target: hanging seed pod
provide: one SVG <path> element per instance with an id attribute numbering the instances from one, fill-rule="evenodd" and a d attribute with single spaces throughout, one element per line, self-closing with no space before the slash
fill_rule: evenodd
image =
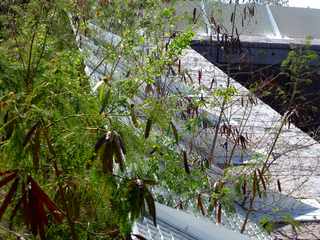
<path id="1" fill-rule="evenodd" d="M 253 179 L 252 188 L 252 192 L 253 198 L 255 198 L 257 191 L 257 178 L 256 171 L 254 171 Z"/>
<path id="2" fill-rule="evenodd" d="M 40 124 L 40 121 L 39 121 L 35 124 L 34 124 L 28 132 L 24 139 L 23 144 L 24 147 L 28 144 L 33 137 L 35 135 L 36 131 Z"/>
<path id="3" fill-rule="evenodd" d="M 202 70 L 199 70 L 198 73 L 198 80 L 199 86 L 201 86 L 202 74 Z"/>
<path id="4" fill-rule="evenodd" d="M 221 203 L 217 203 L 216 212 L 216 223 L 220 224 L 221 223 L 222 209 Z"/>
<path id="5" fill-rule="evenodd" d="M 108 142 L 108 143 L 105 144 L 105 146 L 102 157 L 103 172 L 105 173 L 112 174 L 113 172 L 113 153 L 114 149 L 113 148 L 113 144 L 112 144 Z"/>
<path id="6" fill-rule="evenodd" d="M 133 104 L 131 104 L 129 109 L 130 111 L 131 120 L 134 126 L 137 128 L 139 127 L 139 125 L 135 112 L 135 105 Z"/>
<path id="7" fill-rule="evenodd" d="M 194 109 L 194 111 L 196 115 L 196 117 L 199 117 L 199 107 L 197 105 Z"/>
<path id="8" fill-rule="evenodd" d="M 187 157 L 187 153 L 184 149 L 182 152 L 183 160 L 185 171 L 187 174 L 190 174 L 190 170 Z"/>
<path id="9" fill-rule="evenodd" d="M 212 90 L 213 86 L 213 85 L 215 81 L 214 76 L 211 81 L 209 90 Z"/>
<path id="10" fill-rule="evenodd" d="M 202 203 L 201 193 L 199 193 L 197 197 L 197 207 L 201 212 L 203 216 L 206 216 L 206 210 L 205 210 L 203 202 Z"/>
<path id="11" fill-rule="evenodd" d="M 150 117 L 147 121 L 145 130 L 144 137 L 146 140 L 148 138 L 151 130 L 152 125 L 152 121 Z"/>
<path id="12" fill-rule="evenodd" d="M 230 18 L 230 22 L 233 23 L 234 21 L 234 15 L 233 11 Z"/>
<path id="13" fill-rule="evenodd" d="M 247 182 L 245 178 L 242 185 L 242 194 L 245 196 L 247 192 Z"/>
<path id="14" fill-rule="evenodd" d="M 262 196 L 260 188 L 260 183 L 258 178 L 257 177 L 257 181 L 256 185 L 257 184 L 256 188 L 257 190 L 258 196 L 261 200 Z"/>
<path id="15" fill-rule="evenodd" d="M 122 151 L 124 155 L 126 154 L 126 150 L 124 142 L 120 134 L 118 139 L 119 139 L 120 146 Z"/>
<path id="16" fill-rule="evenodd" d="M 179 58 L 178 63 L 178 73 L 181 74 L 181 60 Z"/>
<path id="17" fill-rule="evenodd" d="M 179 140 L 178 132 L 176 127 L 175 126 L 172 121 L 170 123 L 174 137 L 175 137 L 176 144 L 178 144 Z"/>
<path id="18" fill-rule="evenodd" d="M 282 191 L 280 181 L 281 180 L 277 179 L 277 184 L 278 190 L 281 194 Z"/>
<path id="19" fill-rule="evenodd" d="M 121 171 L 124 171 L 124 163 L 125 159 L 122 144 L 120 139 L 121 139 L 120 135 L 116 134 L 114 137 L 115 153 L 115 162 L 118 163 Z"/>
<path id="20" fill-rule="evenodd" d="M 106 144 L 107 138 L 106 140 L 106 135 L 104 135 L 100 138 L 99 138 L 95 145 L 95 152 L 98 152 L 101 147 L 105 142 Z"/>
<path id="21" fill-rule="evenodd" d="M 154 226 L 157 226 L 156 211 L 155 202 L 153 197 L 152 194 L 147 187 L 144 187 L 145 196 L 145 200 L 147 204 L 149 213 L 152 218 Z"/>
<path id="22" fill-rule="evenodd" d="M 193 22 L 195 25 L 196 22 L 196 18 L 197 10 L 195 7 L 193 10 Z"/>
<path id="23" fill-rule="evenodd" d="M 216 198 L 213 198 L 211 195 L 210 200 L 210 205 L 211 207 L 209 208 L 214 208 L 216 211 L 217 207 L 218 202 Z"/>
<path id="24" fill-rule="evenodd" d="M 238 142 L 239 145 L 239 142 L 243 150 L 247 149 L 247 145 L 248 141 L 243 135 L 239 135 L 238 138 L 237 142 Z"/>
<path id="25" fill-rule="evenodd" d="M 187 72 L 185 72 L 189 79 L 192 85 L 194 83 L 192 78 L 190 74 Z"/>
<path id="26" fill-rule="evenodd" d="M 115 147 L 117 146 L 114 145 L 113 136 L 112 132 L 108 132 L 106 136 L 106 142 L 104 143 L 104 147 L 102 150 L 101 158 L 103 167 L 103 172 L 105 173 L 109 173 L 109 174 L 113 172 L 113 156 L 115 151 Z"/>

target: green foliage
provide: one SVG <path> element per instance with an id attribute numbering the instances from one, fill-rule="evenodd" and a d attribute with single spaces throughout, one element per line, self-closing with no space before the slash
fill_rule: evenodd
<path id="1" fill-rule="evenodd" d="M 166 45 L 162 38 L 173 34 L 175 15 L 171 4 L 162 9 L 164 3 L 158 0 L 138 1 L 103 1 L 81 2 L 32 0 L 8 4 L 0 23 L 1 27 L 0 58 L 0 126 L 0 151 L 1 155 L 0 172 L 17 168 L 19 181 L 17 189 L 4 185 L 2 190 L 7 193 L 14 192 L 15 198 L 8 197 L 9 207 L 6 207 L 4 219 L 12 224 L 13 230 L 28 233 L 31 227 L 33 234 L 43 239 L 123 239 L 129 236 L 133 222 L 142 215 L 148 214 L 155 220 L 155 208 L 152 190 L 156 182 L 159 189 L 168 189 L 172 196 L 180 195 L 183 199 L 193 199 L 196 193 L 209 187 L 208 181 L 200 166 L 193 166 L 191 173 L 186 173 L 178 146 L 180 130 L 176 129 L 172 122 L 176 115 L 177 97 L 164 92 L 159 91 L 159 79 L 167 73 L 194 36 L 191 30 L 178 34 Z M 95 96 L 92 92 L 89 80 L 84 71 L 84 59 L 77 47 L 67 13 L 71 13 L 78 17 L 78 31 L 95 39 L 96 43 L 104 46 L 103 54 L 106 62 L 111 64 L 114 70 L 120 61 L 127 62 L 128 74 L 118 79 L 113 70 L 103 78 Z M 15 205 L 20 206 L 19 197 L 23 196 L 25 185 L 29 184 L 31 175 L 33 180 L 59 209 L 48 211 L 48 221 L 41 210 L 42 217 L 29 224 L 30 217 L 22 218 L 25 207 L 18 208 L 18 212 L 12 220 L 9 216 Z M 96 32 L 89 28 L 89 23 L 93 19 L 104 29 L 118 34 L 123 39 L 117 46 L 101 43 Z M 132 99 L 139 99 L 141 88 L 147 85 L 154 92 L 158 91 L 157 95 L 150 95 L 133 105 Z M 64 217 L 61 223 L 57 224 L 52 217 L 56 211 L 61 211 Z M 148 119 L 153 122 L 147 138 L 143 139 L 143 135 Z M 144 44 L 150 44 L 149 52 L 140 47 Z M 41 200 L 41 195 L 32 193 L 37 202 Z M 158 200 L 163 199 L 161 191 L 155 194 Z"/>
<path id="2" fill-rule="evenodd" d="M 237 89 L 233 86 L 229 86 L 231 87 L 216 89 L 214 92 L 215 95 L 222 98 L 226 101 L 229 102 L 237 93 Z"/>
<path id="3" fill-rule="evenodd" d="M 234 174 L 233 167 L 226 170 L 222 180 L 213 183 L 206 171 L 208 165 L 186 141 L 203 130 L 204 121 L 208 121 L 206 114 L 197 110 L 207 104 L 203 98 L 187 97 L 171 92 L 170 86 L 176 84 L 179 78 L 171 78 L 172 72 L 182 77 L 181 66 L 175 71 L 183 50 L 188 48 L 194 34 L 190 26 L 185 32 L 175 33 L 176 16 L 173 1 L 150 0 L 98 1 L 61 1 L 32 0 L 8 2 L 0 19 L 0 160 L 1 192 L 5 193 L 0 209 L 2 220 L 11 224 L 14 231 L 30 233 L 41 239 L 129 239 L 133 222 L 144 215 L 149 215 L 156 225 L 155 200 L 173 206 L 179 201 L 182 206 L 190 206 L 196 201 L 203 215 L 207 212 L 201 198 L 208 198 L 209 211 L 215 209 L 217 221 L 221 222 L 221 206 L 228 212 L 234 211 L 234 201 L 265 191 L 265 172 L 261 173 L 256 165 L 242 175 Z M 96 53 L 111 69 L 98 81 L 95 93 L 85 72 L 86 52 L 80 52 L 70 23 L 78 34 L 85 35 L 102 48 Z M 283 63 L 283 69 L 295 76 L 306 69 L 306 64 L 315 60 L 315 55 L 308 51 L 303 58 L 297 59 L 296 53 L 291 53 L 287 61 Z M 237 90 L 232 86 L 214 90 L 213 95 L 229 104 L 237 94 Z M 99 30 L 92 28 L 93 22 L 102 30 L 119 35 L 119 42 L 112 44 L 100 38 Z M 30 214 L 33 205 L 19 202 L 25 195 L 39 205 L 34 216 Z M 190 95 L 195 96 L 200 93 L 190 87 Z M 185 112 L 187 116 L 181 121 L 178 115 Z M 247 191 L 242 190 L 247 183 Z M 262 157 L 256 156 L 257 162 Z M 9 217 L 13 211 L 14 218 Z"/>
<path id="4" fill-rule="evenodd" d="M 272 232 L 274 228 L 274 224 L 270 218 L 266 216 L 265 216 L 261 218 L 259 222 L 260 226 L 266 231 L 269 233 L 271 233 Z"/>

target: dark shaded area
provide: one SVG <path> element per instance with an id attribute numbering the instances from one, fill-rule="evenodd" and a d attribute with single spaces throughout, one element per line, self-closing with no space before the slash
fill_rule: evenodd
<path id="1" fill-rule="evenodd" d="M 298 82 L 298 92 L 294 98 L 293 104 L 289 104 L 292 95 L 293 87 L 293 79 L 288 73 L 284 72 L 281 63 L 287 56 L 290 50 L 303 46 L 291 46 L 287 44 L 253 43 L 241 43 L 241 50 L 237 49 L 231 49 L 228 51 L 224 49 L 216 42 L 211 42 L 207 41 L 199 42 L 195 41 L 192 46 L 194 49 L 233 78 L 246 87 L 250 89 L 255 95 L 282 115 L 290 108 L 294 113 L 290 119 L 295 125 L 319 141 L 319 139 L 315 134 L 320 126 L 320 70 L 315 63 L 306 71 Z M 319 54 L 320 50 L 318 45 L 310 48 Z"/>

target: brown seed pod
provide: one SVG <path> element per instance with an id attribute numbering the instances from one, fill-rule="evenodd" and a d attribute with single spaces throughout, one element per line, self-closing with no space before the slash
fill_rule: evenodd
<path id="1" fill-rule="evenodd" d="M 39 121 L 35 124 L 34 124 L 28 132 L 24 139 L 23 144 L 24 147 L 28 144 L 35 134 L 38 127 L 39 127 L 40 123 L 40 121 Z"/>
<path id="2" fill-rule="evenodd" d="M 215 210 L 216 214 L 216 223 L 220 224 L 221 223 L 222 209 L 221 203 L 217 203 L 216 212 Z"/>
<path id="3" fill-rule="evenodd" d="M 190 174 L 190 170 L 187 157 L 187 153 L 184 149 L 182 152 L 183 160 L 185 171 L 187 174 Z"/>
<path id="4" fill-rule="evenodd" d="M 254 171 L 253 179 L 252 188 L 252 192 L 253 198 L 255 198 L 257 191 L 257 178 L 256 171 Z"/>
<path id="5" fill-rule="evenodd" d="M 197 16 L 196 18 L 197 10 L 195 7 L 193 10 L 193 21 L 194 25 L 196 22 Z"/>
<path id="6" fill-rule="evenodd" d="M 233 11 L 230 18 L 230 22 L 233 23 L 234 21 L 234 15 Z"/>
<path id="7" fill-rule="evenodd" d="M 124 161 L 125 161 L 123 149 L 122 147 L 120 138 L 121 138 L 119 134 L 118 134 L 114 136 L 115 153 L 115 162 L 118 163 L 121 171 L 124 171 Z"/>
<path id="8" fill-rule="evenodd" d="M 213 86 L 213 85 L 215 81 L 214 77 L 213 77 L 210 84 L 210 88 L 208 89 L 212 90 Z"/>
<path id="9" fill-rule="evenodd" d="M 149 137 L 152 125 L 152 121 L 150 117 L 147 121 L 145 129 L 144 138 L 147 139 Z"/>
<path id="10" fill-rule="evenodd" d="M 139 125 L 135 112 L 135 106 L 136 105 L 132 104 L 130 106 L 130 114 L 133 125 L 137 128 L 139 127 Z"/>
<path id="11" fill-rule="evenodd" d="M 102 162 L 103 172 L 106 173 L 112 173 L 113 171 L 113 157 L 115 150 L 116 147 L 113 140 L 113 134 L 110 130 L 105 136 L 105 141 L 101 147 L 99 148 L 101 149 L 99 152 L 100 158 Z"/>
<path id="12" fill-rule="evenodd" d="M 199 70 L 198 73 L 198 79 L 199 87 L 201 85 L 202 75 L 202 70 Z"/>
<path id="13" fill-rule="evenodd" d="M 201 212 L 203 216 L 206 216 L 206 210 L 205 210 L 203 202 L 202 203 L 201 193 L 199 193 L 197 197 L 197 207 Z"/>
<path id="14" fill-rule="evenodd" d="M 247 182 L 245 178 L 242 185 L 242 191 L 243 195 L 246 195 L 247 191 Z"/>
<path id="15" fill-rule="evenodd" d="M 179 137 L 177 129 L 171 120 L 170 124 L 172 129 L 173 134 L 175 138 L 176 143 L 178 144 L 179 140 Z"/>
<path id="16" fill-rule="evenodd" d="M 262 198 L 262 194 L 261 193 L 259 180 L 257 178 L 257 184 L 256 182 L 257 186 L 258 187 L 256 187 L 259 198 Z"/>
<path id="17" fill-rule="evenodd" d="M 278 191 L 281 193 L 282 192 L 280 180 L 278 179 L 277 178 L 277 183 Z"/>
<path id="18" fill-rule="evenodd" d="M 178 63 L 178 73 L 181 74 L 181 60 L 179 58 Z"/>

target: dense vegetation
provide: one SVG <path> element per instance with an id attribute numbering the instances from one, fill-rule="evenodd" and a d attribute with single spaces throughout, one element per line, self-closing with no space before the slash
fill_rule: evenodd
<path id="1" fill-rule="evenodd" d="M 156 225 L 155 200 L 181 208 L 193 205 L 204 215 L 211 215 L 213 211 L 219 223 L 221 219 L 221 208 L 232 211 L 234 199 L 252 200 L 266 191 L 267 165 L 272 149 L 261 166 L 251 165 L 249 169 L 235 176 L 225 170 L 225 178 L 213 183 L 208 176 L 206 170 L 213 159 L 201 159 L 187 144 L 183 144 L 184 137 L 194 135 L 203 129 L 205 116 L 198 108 L 207 104 L 204 99 L 188 98 L 180 93 L 171 93 L 169 85 L 175 84 L 178 78 L 170 78 L 170 74 L 182 75 L 179 58 L 184 49 L 188 47 L 194 35 L 192 30 L 196 25 L 197 12 L 192 16 L 184 16 L 183 20 L 188 23 L 183 32 L 176 32 L 176 23 L 183 19 L 175 14 L 174 1 L 149 0 L 97 1 L 36 0 L 24 1 L 9 1 L 0 2 L 0 200 L 1 235 L 8 239 L 19 236 L 44 239 L 130 239 L 132 223 L 143 215 L 150 215 Z M 110 66 L 110 72 L 94 84 L 87 75 L 84 66 L 85 52 L 80 52 L 81 44 L 74 39 L 80 34 L 91 38 L 104 47 L 99 53 Z M 241 148 L 246 150 L 248 141 L 242 134 L 221 121 L 216 129 L 214 139 L 219 133 Z M 213 91 L 213 97 L 220 99 L 222 117 L 225 106 L 237 92 L 232 86 Z M 93 21 L 103 29 L 121 36 L 115 45 L 101 40 L 91 26 Z M 125 72 L 119 73 L 120 65 L 126 65 Z M 178 112 L 185 113 L 183 122 L 178 116 Z M 191 93 L 199 95 L 199 89 L 190 89 Z M 213 139 L 212 154 L 213 158 L 216 143 Z M 242 226 L 244 232 L 246 222 Z"/>
<path id="2" fill-rule="evenodd" d="M 133 99 L 140 94 L 140 86 L 154 84 L 155 78 L 164 74 L 191 40 L 192 32 L 179 35 L 166 46 L 162 39 L 173 33 L 173 26 L 166 29 L 173 21 L 173 11 L 171 7 L 160 8 L 162 1 L 101 1 L 97 4 L 81 1 L 75 2 L 62 1 L 32 0 L 34 1 L 1 2 L 0 78 L 1 106 L 1 175 L 0 183 L 2 200 L 0 214 L 4 229 L 14 229 L 3 234 L 8 238 L 18 234 L 27 234 L 29 228 L 34 236 L 38 235 L 42 239 L 93 239 L 124 238 L 130 236 L 131 224 L 147 210 L 151 216 L 155 218 L 154 198 L 150 188 L 157 183 L 180 194 L 192 195 L 196 189 L 206 185 L 206 181 L 195 169 L 190 178 L 181 167 L 181 156 L 177 151 L 175 142 L 179 139 L 171 119 L 174 114 L 176 97 L 160 94 L 156 97 L 146 97 L 139 105 L 134 105 Z M 118 81 L 111 81 L 113 72 L 104 78 L 96 96 L 91 90 L 90 82 L 84 71 L 83 57 L 76 44 L 67 12 L 74 15 L 78 29 L 82 33 L 89 31 L 88 22 L 92 17 L 100 21 L 100 25 L 122 36 L 124 40 L 117 48 L 106 46 L 105 55 L 112 64 L 123 57 L 130 62 L 130 74 Z M 153 49 L 146 55 L 132 50 L 145 43 L 153 44 Z M 168 171 L 163 171 L 159 166 L 164 162 Z M 138 29 L 145 29 L 143 36 L 139 34 Z"/>

